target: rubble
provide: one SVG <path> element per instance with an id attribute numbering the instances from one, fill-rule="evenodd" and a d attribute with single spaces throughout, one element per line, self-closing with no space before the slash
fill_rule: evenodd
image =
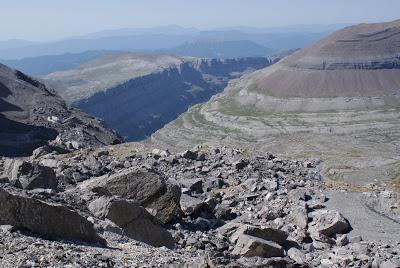
<path id="1" fill-rule="evenodd" d="M 368 265 L 393 267 L 400 253 L 400 241 L 388 243 L 373 241 L 363 241 L 347 234 L 352 228 L 339 211 L 325 209 L 326 196 L 323 182 L 317 169 L 303 162 L 285 160 L 269 154 L 252 157 L 243 155 L 239 150 L 224 148 L 196 148 L 182 153 L 164 152 L 160 150 L 137 150 L 128 154 L 118 154 L 117 147 L 112 149 L 84 150 L 67 155 L 37 153 L 35 157 L 25 161 L 30 164 L 38 162 L 50 164 L 58 184 L 58 190 L 44 189 L 17 189 L 7 178 L 0 180 L 0 189 L 3 194 L 18 191 L 18 198 L 39 208 L 44 207 L 51 211 L 53 206 L 69 214 L 67 221 L 64 216 L 54 219 L 54 214 L 42 213 L 41 225 L 31 225 L 29 218 L 35 219 L 31 211 L 18 210 L 29 214 L 12 218 L 4 206 L 15 202 L 3 202 L 0 211 L 0 215 L 8 215 L 8 220 L 0 223 L 11 227 L 0 228 L 0 252 L 1 260 L 10 267 L 13 262 L 19 263 L 15 256 L 26 256 L 24 265 L 46 261 L 47 265 L 59 265 L 61 260 L 56 260 L 53 255 L 60 251 L 52 246 L 47 239 L 57 239 L 72 240 L 76 242 L 55 242 L 69 252 L 62 260 L 63 265 L 76 262 L 76 249 L 81 251 L 79 267 L 92 267 L 98 265 L 113 267 L 156 266 L 186 265 L 192 267 L 266 267 L 271 266 L 292 267 L 296 265 L 303 267 L 364 267 Z M 69 233 L 70 237 L 56 228 L 57 235 L 48 235 L 54 232 L 46 223 L 63 219 L 58 228 L 85 230 L 83 234 Z M 14 255 L 16 249 L 5 249 L 4 245 L 13 244 L 14 240 L 27 246 Z M 0 159 L 0 171 L 9 172 L 9 159 Z M 29 245 L 30 240 L 47 246 L 40 252 Z M 80 219 L 89 231 L 75 227 L 73 219 Z M 100 241 L 107 241 L 109 248 L 100 249 L 95 245 Z M 23 233 L 25 229 L 37 234 Z M 391 192 L 390 198 L 395 198 L 396 194 Z M 92 243 L 89 247 L 81 242 Z M 24 219 L 22 223 L 13 220 Z M 245 163 L 239 167 L 235 163 Z M 131 257 L 122 258 L 120 254 Z M 117 254 L 113 248 L 119 249 Z"/>

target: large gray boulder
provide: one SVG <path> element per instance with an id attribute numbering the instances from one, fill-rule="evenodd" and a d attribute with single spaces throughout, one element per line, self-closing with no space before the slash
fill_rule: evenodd
<path id="1" fill-rule="evenodd" d="M 89 190 L 100 195 L 109 196 L 119 196 L 125 199 L 134 200 L 152 212 L 153 215 L 162 223 L 168 223 L 175 217 L 180 208 L 180 200 L 181 192 L 179 186 L 175 184 L 168 183 L 167 180 L 156 172 L 133 168 L 116 174 L 93 178 L 84 182 L 79 186 L 81 190 L 85 191 Z"/>
<path id="2" fill-rule="evenodd" d="M 49 189 L 57 190 L 58 184 L 55 172 L 52 168 L 44 166 L 34 162 L 32 163 L 21 160 L 15 159 L 7 159 L 4 165 L 5 175 L 18 187 L 25 189 L 30 190 L 38 188 Z"/>
<path id="3" fill-rule="evenodd" d="M 76 241 L 81 241 L 89 243 L 94 243 L 102 245 L 106 245 L 106 241 L 97 234 L 92 223 L 78 213 L 67 208 L 61 205 L 46 203 L 42 201 L 27 197 L 17 192 L 11 192 L 0 187 L 0 225 L 11 225 L 17 228 L 26 229 L 30 231 L 44 236 L 51 239 L 60 239 Z"/>
<path id="4" fill-rule="evenodd" d="M 295 225 L 303 229 L 306 229 L 308 224 L 308 217 L 307 210 L 305 207 L 297 206 L 298 207 L 294 207 L 294 208 L 291 215 L 292 220 Z"/>
<path id="5" fill-rule="evenodd" d="M 300 249 L 295 248 L 291 248 L 287 251 L 287 255 L 298 264 L 302 265 L 306 264 L 307 260 L 307 259 L 304 253 L 299 250 Z"/>
<path id="6" fill-rule="evenodd" d="M 198 211 L 206 209 L 206 211 L 208 207 L 206 203 L 200 199 L 190 196 L 186 194 L 182 194 L 180 202 L 180 204 L 182 211 L 185 215 L 191 215 L 197 213 Z"/>
<path id="7" fill-rule="evenodd" d="M 171 234 L 164 228 L 156 224 L 153 216 L 146 211 L 146 209 L 139 205 L 137 202 L 105 197 L 100 197 L 89 204 L 88 209 L 97 217 L 103 219 L 108 219 L 115 223 L 118 226 L 123 229 L 124 234 L 134 239 L 157 247 L 164 246 L 170 248 L 174 248 L 175 242 Z"/>
<path id="8" fill-rule="evenodd" d="M 284 255 L 284 251 L 282 247 L 278 244 L 274 242 L 265 240 L 260 238 L 244 234 L 241 234 L 238 238 L 237 242 L 232 252 L 233 255 L 238 255 L 244 257 L 262 257 L 266 258 L 277 257 L 281 257 Z"/>
<path id="9" fill-rule="evenodd" d="M 349 230 L 350 226 L 346 219 L 337 211 L 333 210 L 320 210 L 313 218 L 313 222 L 309 223 L 309 227 L 308 231 L 312 236 L 323 235 L 329 237 L 333 236 L 334 234 L 343 233 L 347 232 Z"/>
<path id="10" fill-rule="evenodd" d="M 281 245 L 283 245 L 287 239 L 288 235 L 287 233 L 281 230 L 277 229 L 267 226 L 260 226 L 244 225 L 237 229 L 236 232 L 231 235 L 230 240 L 233 242 L 237 242 L 238 238 L 243 234 L 248 235 L 270 241 L 272 241 Z"/>
<path id="11" fill-rule="evenodd" d="M 287 233 L 281 230 L 269 227 L 248 226 L 244 231 L 244 234 L 250 235 L 256 237 L 263 238 L 261 239 L 272 241 L 282 245 L 284 244 L 288 235 Z"/>
<path id="12" fill-rule="evenodd" d="M 27 162 L 21 159 L 20 159 L 7 158 L 4 162 L 4 175 L 8 177 L 11 180 L 9 181 L 13 181 L 17 180 L 19 173 L 19 171 L 20 167 Z"/>

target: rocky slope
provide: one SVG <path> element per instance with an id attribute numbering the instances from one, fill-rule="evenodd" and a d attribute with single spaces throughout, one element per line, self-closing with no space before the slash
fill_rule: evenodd
<path id="1" fill-rule="evenodd" d="M 57 92 L 73 105 L 92 115 L 102 119 L 111 127 L 116 130 L 128 141 L 144 139 L 187 110 L 192 105 L 206 101 L 212 96 L 220 92 L 227 84 L 228 80 L 249 71 L 259 69 L 272 64 L 275 60 L 268 58 L 251 58 L 216 60 L 210 59 L 184 58 L 166 55 L 141 55 L 126 53 L 103 57 L 71 70 L 51 74 L 45 77 L 51 85 L 56 84 Z"/>
<path id="2" fill-rule="evenodd" d="M 270 67 L 255 72 L 231 82 L 224 92 L 212 98 L 209 102 L 194 107 L 151 137 L 152 141 L 165 146 L 183 148 L 194 144 L 209 143 L 235 144 L 251 150 L 266 150 L 292 158 L 317 157 L 324 160 L 322 165 L 323 173 L 336 184 L 350 183 L 359 188 L 366 183 L 387 182 L 395 188 L 399 185 L 400 151 L 400 75 L 399 62 L 400 21 L 384 23 L 355 25 L 341 30 L 322 40 L 314 45 L 296 52 Z"/>
<path id="3" fill-rule="evenodd" d="M 50 141 L 54 145 L 60 150 L 64 149 L 76 149 L 85 147 L 105 145 L 122 142 L 122 139 L 112 131 L 104 127 L 101 122 L 83 113 L 76 109 L 69 108 L 62 99 L 44 85 L 30 77 L 18 71 L 11 69 L 4 65 L 0 65 L 0 154 L 12 156 L 25 155 L 30 155 L 35 148 L 45 145 Z"/>
<path id="4" fill-rule="evenodd" d="M 0 181 L 0 260 L 3 267 L 210 267 L 398 267 L 400 251 L 398 232 L 392 232 L 390 237 L 385 237 L 384 232 L 389 231 L 384 225 L 374 232 L 381 236 L 374 241 L 363 241 L 363 237 L 352 234 L 358 229 L 338 211 L 329 207 L 326 188 L 317 169 L 318 161 L 292 161 L 281 159 L 269 153 L 250 156 L 238 149 L 198 147 L 177 154 L 140 144 L 123 144 L 99 149 L 82 150 L 67 154 L 48 153 L 46 148 L 38 148 L 30 158 L 20 159 L 1 158 L 0 170 L 3 174 Z M 378 212 L 399 222 L 398 203 L 399 194 L 376 187 L 368 198 L 376 203 L 372 207 Z"/>

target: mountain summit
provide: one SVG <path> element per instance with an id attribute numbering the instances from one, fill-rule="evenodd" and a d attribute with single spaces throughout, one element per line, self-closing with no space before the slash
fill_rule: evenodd
<path id="1" fill-rule="evenodd" d="M 301 50 L 288 57 L 274 68 L 265 69 L 254 77 L 254 83 L 251 92 L 257 92 L 276 97 L 329 97 L 372 97 L 395 93 L 400 87 L 400 20 L 392 22 L 373 24 L 362 24 L 345 28 L 320 41 L 312 46 Z"/>

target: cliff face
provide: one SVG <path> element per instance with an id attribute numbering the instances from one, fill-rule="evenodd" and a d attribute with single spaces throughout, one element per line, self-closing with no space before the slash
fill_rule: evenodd
<path id="1" fill-rule="evenodd" d="M 88 98 L 77 101 L 73 105 L 92 115 L 104 120 L 106 124 L 119 132 L 126 140 L 131 141 L 144 139 L 169 122 L 175 119 L 193 105 L 206 101 L 212 96 L 222 91 L 227 84 L 229 80 L 249 71 L 265 67 L 273 63 L 273 60 L 266 58 L 246 58 L 244 59 L 218 60 L 206 59 L 192 59 L 171 67 L 129 80 L 121 84 L 97 93 Z"/>
<path id="2" fill-rule="evenodd" d="M 35 148 L 46 144 L 50 141 L 55 140 L 54 145 L 66 148 L 68 144 L 72 143 L 77 147 L 95 146 L 112 144 L 121 142 L 123 140 L 112 131 L 107 129 L 97 120 L 75 109 L 68 107 L 63 100 L 41 83 L 22 73 L 0 64 L 0 155 L 13 156 L 30 155 Z"/>

